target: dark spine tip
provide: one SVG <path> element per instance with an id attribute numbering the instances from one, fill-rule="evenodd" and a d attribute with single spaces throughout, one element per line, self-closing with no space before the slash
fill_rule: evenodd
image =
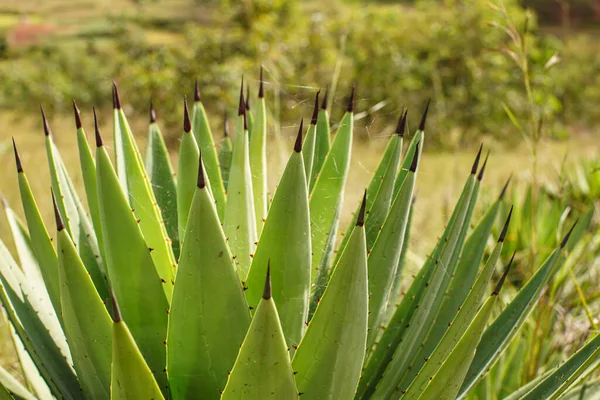
<path id="1" fill-rule="evenodd" d="M 504 242 L 508 229 L 512 215 L 513 210 L 513 206 L 511 206 L 510 210 L 502 230 L 498 240 L 499 244 L 500 243 Z"/>
<path id="2" fill-rule="evenodd" d="M 251 110 L 250 109 L 250 93 L 249 86 L 247 83 L 246 88 L 245 106 L 247 111 Z"/>
<path id="3" fill-rule="evenodd" d="M 353 85 L 350 96 L 348 102 L 347 108 L 347 112 L 353 113 L 354 112 L 354 108 L 355 90 L 355 85 Z"/>
<path id="4" fill-rule="evenodd" d="M 14 153 L 17 171 L 18 173 L 22 173 L 23 171 L 21 160 L 17 150 L 16 144 L 13 136 L 12 140 Z"/>
<path id="5" fill-rule="evenodd" d="M 271 275 L 270 264 L 270 260 L 269 258 L 267 269 L 265 284 L 262 297 L 266 300 L 271 299 L 272 295 Z"/>
<path id="6" fill-rule="evenodd" d="M 183 126 L 184 132 L 188 133 L 192 130 L 190 118 L 187 103 L 185 96 L 184 97 L 184 122 Z"/>
<path id="7" fill-rule="evenodd" d="M 507 189 L 511 181 L 512 177 L 512 173 L 511 173 L 508 178 L 499 195 L 498 199 L 501 200 L 503 199 L 507 191 Z"/>
<path id="8" fill-rule="evenodd" d="M 321 105 L 321 109 L 326 110 L 327 110 L 328 100 L 328 89 L 326 89 L 324 95 Z"/>
<path id="9" fill-rule="evenodd" d="M 578 218 L 574 223 L 570 230 L 568 232 L 563 239 L 560 245 L 560 248 L 564 248 L 568 242 L 569 239 L 574 229 L 578 222 Z"/>
<path id="10" fill-rule="evenodd" d="M 247 115 L 245 111 L 243 114 L 243 123 L 244 131 L 248 131 Z"/>
<path id="11" fill-rule="evenodd" d="M 227 117 L 227 113 L 228 112 L 224 111 L 223 118 L 224 124 L 223 129 L 224 127 L 224 137 L 229 137 L 229 125 Z"/>
<path id="12" fill-rule="evenodd" d="M 74 99 L 72 101 L 74 113 L 75 120 L 76 126 L 77 129 L 81 129 L 82 127 L 80 112 Z"/>
<path id="13" fill-rule="evenodd" d="M 157 118 L 156 116 L 156 112 L 153 106 L 153 102 L 151 100 L 150 103 L 150 123 L 156 123 Z"/>
<path id="14" fill-rule="evenodd" d="M 103 142 L 98 124 L 98 122 L 95 108 L 93 108 L 94 122 L 95 133 L 96 145 L 97 147 L 101 147 L 103 146 Z"/>
<path id="15" fill-rule="evenodd" d="M 319 107 L 319 98 L 320 90 L 318 90 L 315 96 L 315 102 L 312 117 L 311 122 L 312 126 L 317 124 Z"/>
<path id="16" fill-rule="evenodd" d="M 198 173 L 197 184 L 198 188 L 202 189 L 206 187 L 206 184 L 204 174 L 203 164 L 202 159 L 202 154 L 200 150 L 199 155 L 199 162 Z"/>
<path id="17" fill-rule="evenodd" d="M 471 169 L 471 173 L 472 175 L 476 175 L 480 159 L 481 155 L 482 149 L 483 144 L 481 144 L 478 152 L 476 156 L 475 160 Z"/>
<path id="18" fill-rule="evenodd" d="M 119 306 L 115 296 L 114 292 L 111 287 L 110 289 L 110 293 L 112 302 L 113 310 L 113 322 L 118 323 L 122 321 L 122 318 Z"/>
<path id="19" fill-rule="evenodd" d="M 113 81 L 113 108 L 116 109 L 121 109 L 121 104 L 117 85 L 115 81 Z"/>
<path id="20" fill-rule="evenodd" d="M 412 162 L 409 170 L 415 173 L 418 165 L 419 151 L 419 147 L 420 143 L 417 143 L 415 147 L 415 151 L 414 153 Z"/>
<path id="21" fill-rule="evenodd" d="M 484 174 L 490 152 L 489 150 L 488 150 L 482 166 L 477 176 L 477 180 L 480 181 L 482 181 Z"/>
<path id="22" fill-rule="evenodd" d="M 242 77 L 240 90 L 239 101 L 238 112 L 238 116 L 241 116 L 245 114 L 245 106 L 243 90 L 244 86 L 243 81 L 243 75 Z"/>
<path id="23" fill-rule="evenodd" d="M 509 272 L 511 266 L 514 260 L 515 254 L 516 254 L 516 250 L 515 250 L 503 274 L 492 293 L 492 295 L 498 295 L 504 283 Z"/>
<path id="24" fill-rule="evenodd" d="M 45 136 L 49 136 L 51 135 L 51 131 L 49 125 L 46 115 L 42 106 L 40 104 L 40 109 L 43 121 L 43 125 Z"/>
<path id="25" fill-rule="evenodd" d="M 260 73 L 260 79 L 258 97 L 260 98 L 264 98 L 264 88 L 263 71 L 263 67 L 261 64 Z"/>
<path id="26" fill-rule="evenodd" d="M 362 201 L 361 205 L 357 219 L 356 226 L 364 226 L 366 209 L 367 193 L 367 191 L 365 190 Z"/>
<path id="27" fill-rule="evenodd" d="M 200 102 L 201 100 L 201 99 L 198 80 L 196 78 L 194 88 L 194 102 Z"/>
<path id="28" fill-rule="evenodd" d="M 300 153 L 302 150 L 302 143 L 303 137 L 302 139 L 303 133 L 303 119 L 301 119 L 301 120 L 297 136 L 294 147 L 294 151 L 298 153 Z"/>
<path id="29" fill-rule="evenodd" d="M 52 198 L 55 218 L 57 230 L 59 232 L 63 230 L 64 228 L 64 224 L 57 205 L 56 198 L 54 194 L 54 191 L 51 189 Z"/>
<path id="30" fill-rule="evenodd" d="M 429 108 L 431 100 L 429 99 L 427 103 L 419 125 L 419 130 L 421 131 L 425 131 L 425 126 Z"/>
<path id="31" fill-rule="evenodd" d="M 401 115 L 398 122 L 395 132 L 398 136 L 403 137 L 405 132 L 406 127 L 407 115 L 407 110 L 405 110 Z"/>

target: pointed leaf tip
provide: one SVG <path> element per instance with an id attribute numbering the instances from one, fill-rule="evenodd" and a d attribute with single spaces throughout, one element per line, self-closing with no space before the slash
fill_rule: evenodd
<path id="1" fill-rule="evenodd" d="M 315 96 L 315 102 L 312 117 L 311 121 L 311 125 L 317 125 L 319 106 L 319 98 L 320 90 L 318 90 Z"/>
<path id="2" fill-rule="evenodd" d="M 298 153 L 300 153 L 302 150 L 302 141 L 303 123 L 303 119 L 302 117 L 300 124 L 297 136 L 294 147 L 294 151 Z"/>
<path id="3" fill-rule="evenodd" d="M 498 240 L 499 243 L 504 242 L 508 229 L 512 215 L 513 210 L 513 206 L 511 206 L 510 210 L 502 230 Z"/>
<path id="4" fill-rule="evenodd" d="M 366 209 L 367 193 L 365 189 L 359 213 L 357 219 L 356 226 L 364 226 L 365 217 Z"/>
<path id="5" fill-rule="evenodd" d="M 500 200 L 502 200 L 504 197 L 508 187 L 512 178 L 512 173 L 511 173 L 508 178 L 505 184 L 502 189 L 498 198 Z"/>
<path id="6" fill-rule="evenodd" d="M 353 85 L 352 88 L 350 96 L 348 102 L 347 108 L 347 112 L 353 113 L 354 112 L 354 108 L 355 90 L 355 85 Z"/>
<path id="7" fill-rule="evenodd" d="M 250 95 L 249 84 L 247 84 L 246 87 L 246 92 L 245 103 L 246 111 L 249 111 L 250 109 Z"/>
<path id="8" fill-rule="evenodd" d="M 409 170 L 415 173 L 418 165 L 419 149 L 420 143 L 417 143 L 415 147 L 415 153 L 414 153 L 412 162 L 410 167 Z"/>
<path id="9" fill-rule="evenodd" d="M 45 136 L 49 136 L 51 135 L 51 131 L 46 115 L 42 106 L 40 104 L 40 109 L 43 121 L 43 125 Z"/>
<path id="10" fill-rule="evenodd" d="M 516 250 L 515 250 L 503 274 L 492 293 L 492 295 L 498 295 L 505 281 L 508 274 L 516 253 Z"/>
<path id="11" fill-rule="evenodd" d="M 54 193 L 54 192 L 51 188 L 51 192 L 53 204 L 55 218 L 57 230 L 59 232 L 63 230 L 64 228 L 64 224 L 57 205 L 56 199 Z"/>
<path id="12" fill-rule="evenodd" d="M 270 261 L 269 259 L 267 270 L 265 284 L 263 294 L 262 298 L 266 300 L 271 299 L 272 295 L 271 278 Z"/>
<path id="13" fill-rule="evenodd" d="M 482 181 L 487 163 L 490 152 L 488 149 L 484 162 L 477 176 L 477 180 Z"/>
<path id="14" fill-rule="evenodd" d="M 229 137 L 229 125 L 227 117 L 227 113 L 228 112 L 224 111 L 223 118 L 224 124 L 223 129 L 224 127 L 224 137 Z"/>
<path id="15" fill-rule="evenodd" d="M 75 121 L 76 125 L 76 129 L 81 129 L 82 127 L 81 119 L 80 116 L 80 112 L 74 99 L 72 101 L 74 113 Z"/>
<path id="16" fill-rule="evenodd" d="M 188 133 L 191 132 L 192 127 L 191 126 L 190 116 L 189 113 L 186 98 L 184 95 L 184 124 L 183 126 L 184 132 Z"/>
<path id="17" fill-rule="evenodd" d="M 113 81 L 113 108 L 116 109 L 121 109 L 121 104 L 117 85 L 115 81 Z"/>
<path id="18" fill-rule="evenodd" d="M 321 105 L 321 109 L 326 110 L 327 110 L 328 100 L 328 89 L 326 89 L 324 95 Z"/>
<path id="19" fill-rule="evenodd" d="M 98 122 L 95 108 L 93 108 L 94 122 L 95 133 L 96 145 L 97 147 L 101 147 L 103 146 L 103 142 L 98 124 Z"/>
<path id="20" fill-rule="evenodd" d="M 563 239 L 560 245 L 560 248 L 564 248 L 568 242 L 569 239 L 574 229 L 577 224 L 579 219 L 576 219 L 574 223 L 571 228 L 567 233 Z"/>
<path id="21" fill-rule="evenodd" d="M 13 136 L 12 140 L 14 153 L 17 171 L 18 173 L 22 173 L 23 171 L 23 169 L 20 157 L 18 153 L 15 141 Z"/>
<path id="22" fill-rule="evenodd" d="M 246 109 L 244 100 L 243 87 L 244 89 L 243 77 L 243 75 L 241 81 L 239 100 L 238 111 L 238 116 L 241 116 L 245 114 L 245 109 Z"/>
<path id="23" fill-rule="evenodd" d="M 404 112 L 402 112 L 400 117 L 396 128 L 395 133 L 401 137 L 403 137 L 405 132 L 406 127 L 407 115 L 407 110 L 404 110 Z"/>
<path id="24" fill-rule="evenodd" d="M 157 119 L 155 110 L 153 106 L 153 102 L 151 100 L 150 103 L 150 123 L 156 123 L 156 119 Z"/>
<path id="25" fill-rule="evenodd" d="M 114 292 L 111 287 L 110 289 L 110 293 L 112 302 L 113 310 L 113 320 L 116 324 L 117 323 L 122 321 L 122 318 L 119 306 L 115 296 Z"/>
<path id="26" fill-rule="evenodd" d="M 205 188 L 206 184 L 204 174 L 203 168 L 202 155 L 201 150 L 199 153 L 199 165 L 197 183 L 198 188 L 202 189 Z"/>
<path id="27" fill-rule="evenodd" d="M 198 80 L 196 78 L 194 88 L 194 102 L 200 102 L 201 100 L 201 99 Z"/>
<path id="28" fill-rule="evenodd" d="M 420 122 L 419 129 L 421 131 L 425 131 L 425 126 L 429 108 L 431 100 L 429 99 L 426 105 L 426 107 L 423 114 Z"/>
<path id="29" fill-rule="evenodd" d="M 481 155 L 482 149 L 483 144 L 481 144 L 478 152 L 476 156 L 475 160 L 471 169 L 471 173 L 472 175 L 476 175 L 480 159 Z"/>
<path id="30" fill-rule="evenodd" d="M 264 98 L 264 88 L 263 71 L 263 67 L 261 64 L 260 71 L 260 80 L 258 96 L 260 98 Z"/>

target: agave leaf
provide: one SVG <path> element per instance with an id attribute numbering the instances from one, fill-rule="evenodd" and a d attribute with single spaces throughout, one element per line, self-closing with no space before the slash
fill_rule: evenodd
<path id="1" fill-rule="evenodd" d="M 221 173 L 225 190 L 228 190 L 229 174 L 231 166 L 232 150 L 232 144 L 230 136 L 229 138 L 228 126 L 228 122 L 225 116 L 224 124 L 225 128 L 224 129 L 225 134 L 220 144 L 219 153 L 219 161 Z"/>
<path id="2" fill-rule="evenodd" d="M 60 303 L 60 294 L 58 278 L 58 260 L 57 255 L 47 231 L 34 198 L 27 178 L 21 167 L 15 147 L 15 153 L 17 158 L 18 180 L 20 194 L 33 250 L 36 260 L 38 260 L 39 265 L 46 289 L 57 316 L 61 316 Z"/>
<path id="3" fill-rule="evenodd" d="M 475 317 L 479 309 L 489 282 L 501 253 L 503 243 L 501 240 L 495 247 L 491 255 L 457 314 L 455 318 L 449 323 L 446 331 L 436 348 L 419 368 L 412 369 L 408 376 L 411 380 L 404 380 L 399 387 L 406 399 L 417 399 L 423 392 L 429 383 L 431 377 L 435 376 L 449 355 L 453 350 Z M 406 382 L 410 382 L 409 386 Z"/>
<path id="4" fill-rule="evenodd" d="M 276 306 L 271 294 L 270 276 L 268 277 L 266 286 L 238 355 L 237 359 L 222 395 L 222 400 L 235 399 L 257 400 L 268 399 L 284 400 L 299 399 L 286 342 L 280 322 Z"/>
<path id="5" fill-rule="evenodd" d="M 100 144 L 96 152 L 98 190 L 100 201 L 100 211 L 104 236 L 106 258 L 110 281 L 115 294 L 119 302 L 123 316 L 127 322 L 136 341 L 161 387 L 166 387 L 166 376 L 164 371 L 166 352 L 162 342 L 166 338 L 168 302 L 162 286 L 172 286 L 173 282 L 161 280 L 153 263 L 150 250 L 143 237 L 142 232 L 123 192 L 104 146 Z"/>
<path id="6" fill-rule="evenodd" d="M 450 259 L 456 248 L 460 233 L 466 221 L 467 212 L 475 179 L 474 174 L 470 174 L 466 182 L 451 219 L 451 227 L 447 235 L 442 237 L 439 246 L 439 250 L 433 251 L 436 253 L 433 271 L 429 280 L 424 284 L 426 287 L 421 298 L 407 301 L 407 308 L 415 300 L 417 305 L 416 310 L 405 310 L 405 318 L 400 317 L 399 320 L 405 320 L 406 328 L 401 337 L 393 340 L 398 344 L 394 351 L 390 361 L 387 365 L 379 383 L 375 379 L 367 391 L 372 393 L 373 385 L 376 385 L 374 396 L 387 396 L 394 391 L 406 372 L 410 362 L 419 350 L 439 307 L 448 283 L 448 275 L 452 274 L 448 267 Z"/>
<path id="7" fill-rule="evenodd" d="M 353 129 L 353 112 L 346 112 L 342 119 L 330 152 L 329 152 L 310 195 L 310 206 L 312 249 L 313 254 L 311 265 L 318 271 L 313 271 L 311 278 L 314 284 L 320 269 L 328 269 L 328 264 L 322 264 L 322 260 L 330 255 L 325 252 L 328 243 L 335 234 L 339 220 L 339 211 L 343 198 L 344 189 L 349 169 Z"/>
<path id="8" fill-rule="evenodd" d="M 238 275 L 242 281 L 246 280 L 252 257 L 258 239 L 257 235 L 252 182 L 252 176 L 250 168 L 248 134 L 244 113 L 244 109 L 238 118 L 232 156 L 232 160 L 228 185 L 228 198 L 225 213 L 223 228 L 228 240 L 228 243 L 234 258 Z"/>
<path id="9" fill-rule="evenodd" d="M 402 287 L 401 287 L 403 275 L 402 274 L 404 267 L 409 244 L 410 244 L 410 238 L 414 213 L 414 204 L 416 200 L 416 196 L 413 196 L 409 212 L 407 225 L 405 230 L 405 234 L 398 264 L 396 270 L 388 304 L 388 312 L 394 308 L 395 303 L 401 296 Z"/>
<path id="10" fill-rule="evenodd" d="M 368 300 L 367 295 L 367 259 L 364 220 L 360 217 L 346 249 L 332 275 L 331 279 L 292 361 L 293 368 L 296 373 L 296 384 L 299 392 L 308 399 L 353 399 L 364 359 L 364 351 L 366 347 Z"/>
<path id="11" fill-rule="evenodd" d="M 319 105 L 319 99 L 320 89 L 315 96 L 315 102 L 311 122 L 306 134 L 306 137 L 303 144 L 303 157 L 305 169 L 307 184 L 310 184 L 311 177 L 311 173 L 315 154 L 316 140 L 316 132 L 318 119 Z M 329 144 L 329 138 L 327 138 L 327 144 Z"/>
<path id="12" fill-rule="evenodd" d="M 600 379 L 597 378 L 588 382 L 583 383 L 572 389 L 567 392 L 562 398 L 564 400 L 596 400 L 600 399 Z"/>
<path id="13" fill-rule="evenodd" d="M 227 376 L 233 365 L 250 323 L 250 313 L 228 249 L 215 206 L 206 186 L 201 171 L 186 230 L 186 237 L 182 249 L 182 256 L 180 260 L 172 305 L 169 316 L 168 347 L 168 363 L 169 381 L 174 398 L 189 398 L 201 393 L 205 399 L 218 399 L 220 391 L 225 387 Z"/>
<path id="14" fill-rule="evenodd" d="M 110 390 L 111 348 L 111 319 L 73 243 L 61 221 L 58 227 L 58 235 L 59 273 L 64 330 L 73 356 L 74 366 L 85 395 L 94 398 L 109 398 Z"/>
<path id="15" fill-rule="evenodd" d="M 4 305 L 8 318 L 29 354 L 35 363 L 40 373 L 56 397 L 68 399 L 78 399 L 80 395 L 80 388 L 74 372 L 71 367 L 71 360 L 68 347 L 56 316 L 52 314 L 52 309 L 46 302 L 46 309 L 42 308 L 35 291 L 32 291 L 28 281 L 10 255 L 4 244 L 0 240 L 0 302 Z"/>
<path id="16" fill-rule="evenodd" d="M 394 184 L 394 199 L 397 194 L 408 172 L 413 158 L 415 153 L 418 148 L 418 155 L 420 160 L 424 144 L 424 131 L 418 130 L 415 134 L 408 147 L 405 154 L 399 171 Z"/>
<path id="17" fill-rule="evenodd" d="M 212 193 L 220 219 L 224 217 L 226 202 L 225 191 L 221 174 L 217 152 L 206 113 L 203 104 L 200 100 L 199 95 L 195 99 L 192 112 L 192 131 L 195 137 L 197 145 L 203 156 L 203 160 L 208 181 L 210 181 Z M 195 168 L 192 172 L 198 171 Z"/>
<path id="18" fill-rule="evenodd" d="M 131 208 L 135 211 L 143 237 L 148 247 L 152 248 L 151 256 L 153 263 L 160 278 L 167 282 L 173 282 L 176 264 L 170 240 L 167 234 L 157 202 L 152 189 L 150 181 L 146 173 L 141 155 L 133 136 L 127 120 L 118 100 L 118 94 L 114 85 L 114 95 L 117 99 L 114 111 L 114 142 L 116 158 L 116 170 L 122 189 L 121 193 L 125 193 Z M 173 287 L 167 284 L 162 286 L 168 302 L 171 298 Z M 135 338 L 137 329 L 128 321 Z M 95 162 L 99 163 L 97 155 Z"/>
<path id="19" fill-rule="evenodd" d="M 36 400 L 36 397 L 15 378 L 7 371 L 0 366 L 0 400 L 9 399 L 13 399 L 15 395 L 17 399 L 21 400 Z"/>
<path id="20" fill-rule="evenodd" d="M 289 348 L 293 348 L 299 344 L 304 332 L 308 311 L 308 300 L 310 292 L 310 267 L 311 257 L 310 226 L 307 189 L 303 159 L 298 145 L 291 156 L 275 193 L 251 267 L 246 283 L 246 297 L 251 307 L 256 307 L 260 301 L 267 265 L 270 261 L 273 284 L 273 298 L 277 302 L 284 334 Z"/>
<path id="21" fill-rule="evenodd" d="M 110 393 L 110 399 L 115 400 L 150 399 L 159 400 L 164 400 L 164 396 L 155 379 L 155 377 L 146 362 L 125 322 L 117 317 L 112 325 L 112 363 Z M 168 393 L 168 387 L 164 387 L 164 391 Z M 118 316 L 118 310 L 114 314 Z"/>
<path id="22" fill-rule="evenodd" d="M 481 338 L 498 297 L 495 291 L 483 305 L 452 352 L 448 356 L 443 363 L 436 375 L 432 377 L 427 387 L 418 399 L 425 400 L 432 399 L 447 400 L 454 400 L 456 397 L 469 367 L 475 355 L 475 349 Z"/>
<path id="23" fill-rule="evenodd" d="M 176 182 L 168 151 L 165 144 L 161 131 L 156 121 L 155 117 L 151 117 L 148 136 L 148 142 L 145 157 L 145 168 L 148 174 L 156 200 L 160 209 L 162 218 L 168 235 L 172 242 L 171 244 L 175 258 L 179 257 L 179 239 L 178 224 L 177 201 L 177 191 Z M 154 115 L 154 110 L 151 108 L 151 114 Z"/>
<path id="24" fill-rule="evenodd" d="M 414 172 L 417 167 L 418 161 L 416 157 L 411 170 L 407 176 L 392 206 L 373 247 L 368 257 L 369 309 L 369 332 L 367 342 L 368 349 L 372 346 L 379 332 L 379 328 L 386 309 L 395 274 L 403 244 L 409 211 L 412 200 L 416 177 Z M 393 177 L 392 175 L 390 189 L 390 193 L 393 186 Z"/>
<path id="25" fill-rule="evenodd" d="M 265 92 L 259 89 L 259 96 L 256 111 L 256 118 L 253 124 L 251 124 L 251 119 L 248 120 L 249 130 L 251 133 L 249 147 L 249 153 L 250 167 L 252 174 L 252 184 L 256 218 L 256 227 L 259 236 L 263 226 L 263 222 L 267 215 L 268 202 L 267 197 L 267 173 L 266 150 L 267 125 L 266 106 L 265 97 L 260 95 Z M 261 70 L 261 86 L 263 85 L 262 76 L 262 67 Z M 246 113 L 249 118 L 251 113 Z"/>
<path id="26" fill-rule="evenodd" d="M 52 187 L 60 212 L 64 219 L 65 227 L 71 236 L 84 264 L 92 279 L 101 297 L 105 302 L 109 297 L 106 276 L 94 230 L 81 201 L 76 192 L 50 132 L 44 115 L 44 120 L 46 132 L 45 141 Z"/>
<path id="27" fill-rule="evenodd" d="M 309 189 L 311 193 L 316 183 L 317 177 L 320 174 L 331 147 L 330 140 L 330 131 L 329 114 L 326 108 L 327 98 L 327 93 L 323 100 L 323 104 L 321 110 L 319 110 L 315 133 L 316 133 L 315 138 L 314 155 L 311 170 L 311 175 Z"/>
<path id="28" fill-rule="evenodd" d="M 487 373 L 503 352 L 522 325 L 537 302 L 543 288 L 560 264 L 560 255 L 561 249 L 556 249 L 548 258 L 502 312 L 486 330 L 476 352 L 476 355 L 470 367 L 459 393 L 458 398 L 464 398 L 469 390 Z"/>
<path id="29" fill-rule="evenodd" d="M 553 400 L 560 398 L 563 393 L 571 386 L 578 377 L 586 371 L 588 367 L 600 357 L 600 335 L 597 335 L 591 340 L 551 374 L 542 381 L 534 388 L 521 398 L 524 400 L 547 399 Z"/>

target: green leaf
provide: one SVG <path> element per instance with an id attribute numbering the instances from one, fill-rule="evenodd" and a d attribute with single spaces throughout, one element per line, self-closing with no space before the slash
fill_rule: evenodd
<path id="1" fill-rule="evenodd" d="M 533 276 L 521 289 L 517 295 L 487 329 L 484 334 L 480 344 L 477 349 L 475 357 L 470 367 L 458 397 L 463 398 L 474 385 L 487 373 L 503 352 L 522 325 L 540 297 L 542 289 L 556 270 L 559 264 L 561 249 L 556 249 L 536 272 Z"/>
<path id="2" fill-rule="evenodd" d="M 307 131 L 305 139 L 303 145 L 303 151 L 302 151 L 307 183 L 310 178 L 311 174 L 315 148 L 316 132 L 316 126 L 311 123 Z"/>
<path id="3" fill-rule="evenodd" d="M 17 399 L 28 400 L 36 400 L 36 397 L 27 390 L 17 379 L 13 377 L 10 373 L 0 366 L 0 400 L 8 399 L 12 399 L 15 395 Z M 2 392 L 4 389 L 4 393 Z"/>
<path id="4" fill-rule="evenodd" d="M 204 106 L 198 97 L 194 102 L 192 113 L 192 129 L 199 149 L 202 153 L 203 161 L 205 165 L 207 178 L 210 181 L 212 193 L 218 212 L 220 219 L 224 217 L 226 202 L 225 191 L 219 165 L 219 161 L 215 145 Z"/>
<path id="5" fill-rule="evenodd" d="M 145 170 L 142 158 L 124 113 L 119 107 L 115 112 L 115 135 L 116 169 L 118 178 L 121 183 L 122 193 L 126 194 L 130 206 L 135 212 L 144 239 L 148 247 L 152 248 L 151 256 L 160 279 L 169 282 L 174 280 L 176 263 L 171 245 L 171 241 L 168 237 L 156 199 L 152 190 L 151 184 Z M 162 286 L 168 302 L 171 298 L 173 287 L 167 284 Z M 137 330 L 130 324 L 135 338 Z M 98 164 L 98 156 L 95 160 Z"/>
<path id="6" fill-rule="evenodd" d="M 186 231 L 169 318 L 168 345 L 168 365 L 169 381 L 174 398 L 186 399 L 201 393 L 204 399 L 218 399 L 220 391 L 225 387 L 228 374 L 233 365 L 250 323 L 250 313 L 220 223 L 214 203 L 207 189 L 202 174 L 194 196 Z"/>
<path id="7" fill-rule="evenodd" d="M 326 252 L 327 244 L 335 234 L 339 220 L 339 208 L 342 204 L 345 185 L 349 169 L 353 130 L 353 116 L 352 112 L 346 112 L 343 117 L 330 152 L 329 152 L 310 195 L 310 206 L 312 249 L 312 268 L 327 269 L 329 265 L 321 264 L 322 259 L 329 256 Z M 311 278 L 314 284 L 317 277 L 318 272 L 312 274 Z"/>
<path id="8" fill-rule="evenodd" d="M 331 279 L 292 361 L 293 369 L 297 371 L 296 382 L 298 390 L 306 399 L 353 399 L 363 363 L 366 345 L 368 301 L 367 296 L 367 260 L 365 230 L 363 226 L 357 226 L 339 262 L 333 272 Z"/>
<path id="9" fill-rule="evenodd" d="M 427 387 L 418 399 L 425 400 L 434 399 L 445 400 L 454 400 L 457 395 L 469 367 L 475 355 L 475 348 L 480 341 L 484 330 L 493 310 L 498 297 L 494 292 L 483 305 L 454 349 L 445 360 L 436 375 L 432 377 Z"/>
<path id="10" fill-rule="evenodd" d="M 286 342 L 292 349 L 299 344 L 306 327 L 310 289 L 310 265 L 311 259 L 310 226 L 307 189 L 302 154 L 295 150 L 291 155 L 274 196 L 246 282 L 246 297 L 251 307 L 257 307 L 262 295 L 262 289 L 267 266 L 270 260 L 273 288 L 273 297 L 277 303 Z"/>
<path id="11" fill-rule="evenodd" d="M 257 234 L 252 182 L 252 176 L 250 168 L 249 153 L 248 132 L 245 128 L 245 116 L 239 115 L 234 142 L 228 188 L 228 196 L 223 227 L 236 265 L 236 269 L 241 281 L 245 281 L 251 262 L 251 258 L 258 240 Z"/>
<path id="12" fill-rule="evenodd" d="M 111 348 L 111 319 L 72 241 L 65 228 L 59 225 L 58 238 L 59 273 L 64 330 L 67 338 L 73 359 L 74 366 L 85 394 L 91 398 L 109 398 L 110 390 Z"/>
<path id="13" fill-rule="evenodd" d="M 178 234 L 182 247 L 185 240 L 185 233 L 190 209 L 196 188 L 197 184 L 197 178 L 198 164 L 200 155 L 198 146 L 192 132 L 184 130 L 180 145 L 178 161 L 177 198 L 178 224 Z"/>
<path id="14" fill-rule="evenodd" d="M 164 397 L 152 373 L 140 351 L 125 322 L 118 318 L 112 325 L 112 367 L 110 393 L 110 399 L 115 400 L 130 400 L 145 399 L 164 400 Z M 168 393 L 168 388 L 165 387 L 164 391 Z M 119 315 L 117 310 L 114 315 Z"/>
<path id="15" fill-rule="evenodd" d="M 553 400 L 560 398 L 563 393 L 572 385 L 577 378 L 587 370 L 590 365 L 598 360 L 600 356 L 600 335 L 596 334 L 584 347 L 579 350 L 563 364 L 541 382 L 534 388 L 520 399 L 524 400 L 549 399 Z"/>
<path id="16" fill-rule="evenodd" d="M 232 152 L 232 143 L 230 138 L 228 135 L 227 121 L 225 120 L 226 127 L 225 130 L 225 135 L 222 140 L 220 144 L 219 156 L 219 160 L 222 177 L 225 190 L 228 190 L 229 174 L 231 166 Z"/>
<path id="17" fill-rule="evenodd" d="M 46 131 L 45 141 L 52 187 L 59 210 L 64 219 L 65 227 L 73 239 L 75 245 L 101 297 L 106 302 L 109 298 L 107 280 L 94 230 L 81 201 L 78 196 L 57 148 L 54 143 L 44 115 Z"/>
<path id="18" fill-rule="evenodd" d="M 330 131 L 329 114 L 325 107 L 326 105 L 327 93 L 324 99 L 324 105 L 318 113 L 318 118 L 316 128 L 314 155 L 312 166 L 311 166 L 310 192 L 312 192 L 317 179 L 318 174 L 320 174 L 330 149 Z"/>
<path id="19" fill-rule="evenodd" d="M 166 353 L 163 343 L 166 337 L 168 303 L 162 286 L 173 286 L 171 281 L 161 281 L 151 257 L 151 252 L 142 235 L 140 228 L 123 192 L 104 146 L 99 146 L 96 153 L 98 190 L 100 202 L 100 211 L 104 236 L 106 258 L 110 281 L 125 320 L 128 324 L 134 337 L 144 356 L 161 387 L 166 387 L 166 376 L 164 372 Z"/>
<path id="20" fill-rule="evenodd" d="M 270 286 L 265 292 L 259 303 L 226 386 L 221 397 L 224 400 L 240 399 L 253 400 L 271 399 L 278 400 L 287 400 L 298 399 L 298 393 L 296 387 L 288 350 L 275 303 L 269 292 Z"/>
<path id="21" fill-rule="evenodd" d="M 256 110 L 256 119 L 252 127 L 252 134 L 250 138 L 249 151 L 250 167 L 252 174 L 252 185 L 254 196 L 254 202 L 256 217 L 256 223 L 257 231 L 259 235 L 263 227 L 263 222 L 267 215 L 268 202 L 267 197 L 267 173 L 266 150 L 267 125 L 266 108 L 266 103 L 264 97 L 259 97 Z"/>
<path id="22" fill-rule="evenodd" d="M 172 242 L 171 244 L 175 258 L 178 258 L 180 245 L 179 241 L 177 205 L 177 188 L 169 153 L 166 147 L 160 128 L 156 122 L 151 122 L 149 128 L 148 141 L 145 158 L 145 167 L 157 202 L 160 209 L 162 218 L 168 235 Z"/>

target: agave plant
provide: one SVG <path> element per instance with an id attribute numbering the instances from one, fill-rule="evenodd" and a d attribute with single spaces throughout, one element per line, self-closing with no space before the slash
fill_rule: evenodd
<path id="1" fill-rule="evenodd" d="M 354 90 L 332 143 L 326 99 L 320 106 L 317 92 L 312 120 L 305 134 L 302 122 L 288 162 L 271 199 L 267 191 L 267 114 L 261 70 L 261 86 L 253 114 L 241 88 L 234 140 L 225 137 L 218 152 L 197 86 L 191 117 L 186 104 L 176 179 L 152 108 L 147 151 L 142 157 L 121 106 L 116 84 L 113 89 L 114 117 L 114 153 L 112 159 L 103 141 L 94 110 L 96 151 L 92 156 L 77 108 L 74 104 L 82 176 L 88 205 L 85 209 L 55 145 L 45 114 L 43 118 L 57 229 L 53 241 L 37 207 L 15 144 L 15 153 L 25 225 L 8 205 L 4 204 L 20 263 L 0 242 L 0 297 L 10 324 L 23 375 L 21 381 L 0 368 L 0 397 L 23 399 L 298 399 L 464 399 L 510 344 L 561 262 L 569 234 L 502 311 L 499 294 L 509 268 L 490 286 L 511 218 L 509 214 L 489 258 L 481 266 L 486 245 L 495 220 L 501 217 L 502 193 L 470 232 L 470 227 L 486 162 L 479 169 L 480 149 L 444 233 L 405 293 L 403 263 L 408 243 L 415 183 L 424 142 L 427 107 L 417 130 L 402 157 L 407 115 L 404 111 L 341 242 L 337 230 L 350 161 L 354 120 Z M 555 371 L 525 387 L 528 398 L 557 398 L 580 380 L 598 360 L 600 341 L 597 336 Z"/>

